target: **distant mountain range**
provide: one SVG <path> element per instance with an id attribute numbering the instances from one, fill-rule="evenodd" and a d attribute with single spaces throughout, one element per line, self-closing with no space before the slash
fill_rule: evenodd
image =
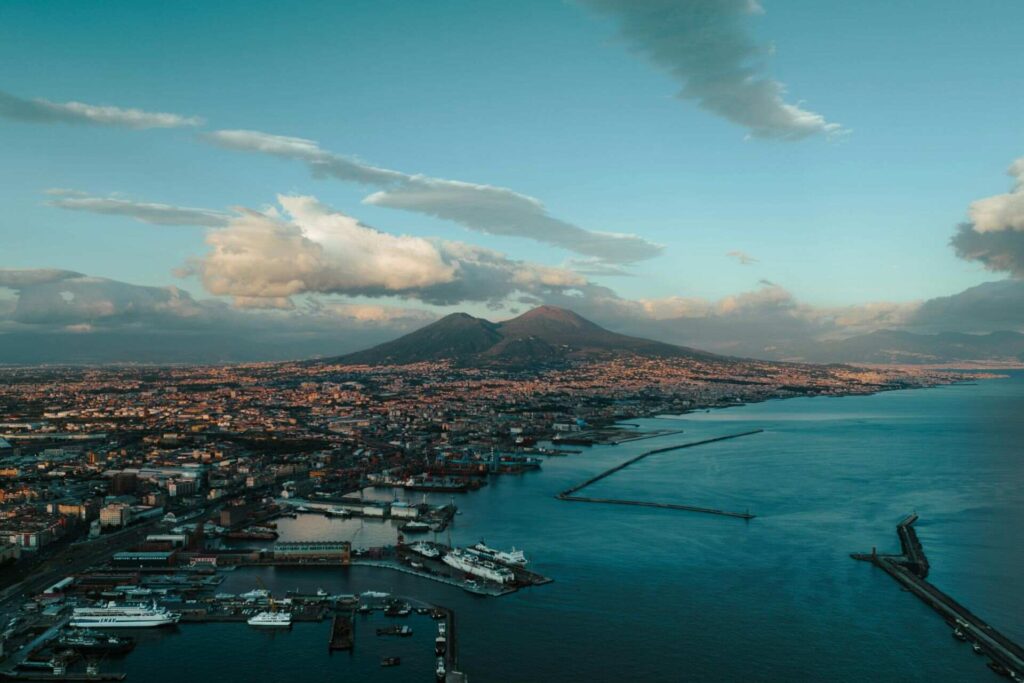
<path id="1" fill-rule="evenodd" d="M 353 364 L 405 364 L 427 361 L 450 360 L 466 365 L 502 364 L 507 365 L 529 365 L 583 358 L 606 358 L 629 354 L 651 357 L 704 359 L 724 359 L 713 354 L 685 347 L 618 334 L 605 329 L 569 310 L 550 306 L 540 306 L 508 321 L 497 323 L 463 313 L 452 314 L 409 334 L 366 350 L 331 359 L 338 362 Z"/>
<path id="2" fill-rule="evenodd" d="M 1008 331 L 979 334 L 953 333 L 923 334 L 892 330 L 881 330 L 849 338 L 814 342 L 791 349 L 779 349 L 777 355 L 794 357 L 804 361 L 824 363 L 943 364 L 976 361 L 1024 362 L 1024 334 Z"/>

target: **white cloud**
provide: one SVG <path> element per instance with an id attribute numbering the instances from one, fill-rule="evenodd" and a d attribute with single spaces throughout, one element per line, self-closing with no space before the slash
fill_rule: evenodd
<path id="1" fill-rule="evenodd" d="M 958 256 L 966 260 L 977 261 L 989 270 L 1010 273 L 1013 277 L 1024 278 L 1024 157 L 1016 160 L 1007 171 L 1015 179 L 1014 188 L 1010 192 L 977 200 L 969 206 L 970 221 L 959 225 L 950 242 Z"/>
<path id="2" fill-rule="evenodd" d="M 366 203 L 438 217 L 455 222 L 471 230 L 494 235 L 522 237 L 555 246 L 609 263 L 626 264 L 651 258 L 661 253 L 662 247 L 633 235 L 588 230 L 551 216 L 539 200 L 506 188 L 409 174 L 377 167 L 323 150 L 314 141 L 245 130 L 219 130 L 202 137 L 212 143 L 231 150 L 256 152 L 305 162 L 315 175 L 382 188 L 364 199 Z"/>
<path id="3" fill-rule="evenodd" d="M 579 0 L 583 5 L 613 17 L 619 22 L 620 34 L 629 47 L 672 75 L 682 86 L 680 97 L 693 100 L 702 108 L 748 129 L 752 137 L 795 140 L 818 134 L 833 134 L 840 131 L 840 126 L 829 122 L 821 115 L 784 101 L 785 86 L 766 75 L 764 64 L 772 49 L 757 45 L 748 34 L 745 24 L 751 16 L 764 13 L 757 0 Z"/>
<path id="4" fill-rule="evenodd" d="M 48 200 L 48 205 L 68 210 L 118 216 L 129 217 L 146 223 L 160 225 L 192 225 L 214 227 L 226 225 L 229 215 L 225 213 L 207 209 L 184 207 L 158 203 L 136 201 L 117 197 L 99 197 L 73 190 L 50 189 L 46 194 L 57 195 L 56 199 Z"/>
<path id="5" fill-rule="evenodd" d="M 535 292 L 570 288 L 585 284 L 586 280 L 572 271 L 509 259 L 498 252 L 463 243 L 392 234 L 371 228 L 306 196 L 278 196 L 281 209 L 262 212 L 242 209 L 224 228 L 211 230 L 205 239 L 212 250 L 189 265 L 187 272 L 197 274 L 210 293 L 234 297 L 237 306 L 290 307 L 292 296 L 311 293 L 374 296 L 398 296 L 438 304 L 454 304 L 467 301 L 498 302 L 518 291 Z"/>
<path id="6" fill-rule="evenodd" d="M 35 99 L 25 99 L 0 90 L 0 117 L 28 123 L 62 123 L 113 126 L 134 129 L 171 128 L 198 126 L 204 122 L 201 118 L 161 112 L 150 112 L 138 109 L 95 105 L 77 102 L 58 103 L 39 98 Z"/>

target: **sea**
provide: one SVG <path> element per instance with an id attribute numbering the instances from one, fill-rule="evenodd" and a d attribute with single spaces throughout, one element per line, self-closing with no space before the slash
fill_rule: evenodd
<path id="1" fill-rule="evenodd" d="M 899 551 L 895 525 L 912 511 L 920 515 L 917 530 L 931 564 L 930 581 L 1020 643 L 1024 635 L 1024 371 L 1007 371 L 1002 378 L 867 396 L 796 398 L 682 415 L 631 420 L 638 430 L 664 429 L 682 432 L 613 446 L 582 447 L 579 454 L 546 458 L 541 471 L 492 478 L 482 490 L 453 497 L 461 512 L 439 541 L 524 549 L 533 569 L 555 580 L 502 598 L 485 598 L 424 579 L 376 568 L 242 568 L 228 573 L 220 591 L 243 592 L 257 587 L 257 577 L 277 593 L 293 590 L 356 593 L 372 589 L 451 607 L 456 612 L 460 667 L 472 682 L 602 681 L 995 681 L 994 675 L 933 611 L 876 567 L 850 559 L 851 551 Z M 296 624 L 289 632 L 264 632 L 239 623 L 183 624 L 169 631 L 140 633 L 140 645 L 126 658 L 105 663 L 103 669 L 127 671 L 130 681 L 210 683 L 233 681 L 433 681 L 435 624 L 427 615 L 402 619 L 415 630 L 411 638 L 376 637 L 373 629 L 390 621 L 379 614 L 357 617 L 354 651 L 328 653 L 329 622 Z M 649 457 L 587 488 L 585 495 L 686 504 L 754 513 L 752 521 L 672 510 L 558 501 L 554 494 L 634 455 L 654 448 L 757 428 L 764 433 Z M 349 539 L 357 548 L 395 543 L 396 529 L 392 522 L 303 516 L 281 520 L 282 540 Z M 400 656 L 401 666 L 380 668 L 381 657 Z M 429 502 L 448 503 L 449 495 L 429 495 Z M 391 497 L 390 491 L 368 490 L 366 496 Z M 403 499 L 420 503 L 424 494 L 402 494 Z"/>

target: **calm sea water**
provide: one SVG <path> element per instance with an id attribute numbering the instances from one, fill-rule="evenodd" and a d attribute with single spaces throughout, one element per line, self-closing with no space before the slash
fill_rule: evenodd
<path id="1" fill-rule="evenodd" d="M 919 533 L 932 565 L 931 581 L 1020 642 L 1024 640 L 1024 486 L 1024 372 L 1004 380 L 864 397 L 793 399 L 674 418 L 640 420 L 642 427 L 679 428 L 685 433 L 547 459 L 541 472 L 495 479 L 481 491 L 455 498 L 462 511 L 451 532 L 453 542 L 524 548 L 533 568 L 555 578 L 555 583 L 490 600 L 418 578 L 368 568 L 239 570 L 228 574 L 222 590 L 240 592 L 255 587 L 258 575 L 275 591 L 324 588 L 332 592 L 382 590 L 451 606 L 457 611 L 461 664 L 473 681 L 995 681 L 995 677 L 932 611 L 875 567 L 848 559 L 850 551 L 897 550 L 895 524 L 912 510 L 920 513 Z M 120 664 L 132 680 L 154 682 L 293 681 L 431 681 L 433 622 L 423 617 L 409 618 L 413 639 L 377 638 L 372 631 L 385 617 L 357 617 L 355 652 L 327 654 L 328 624 L 299 624 L 290 632 L 266 634 L 240 624 L 183 625 L 170 634 L 145 633 L 140 647 Z M 675 511 L 559 502 L 553 494 L 633 455 L 652 448 L 757 427 L 763 434 L 651 457 L 587 489 L 590 495 L 687 503 L 756 513 L 752 522 Z M 348 538 L 365 547 L 394 541 L 391 523 L 328 520 L 316 515 L 282 523 L 283 538 Z M 401 667 L 380 669 L 380 656 L 401 656 Z"/>

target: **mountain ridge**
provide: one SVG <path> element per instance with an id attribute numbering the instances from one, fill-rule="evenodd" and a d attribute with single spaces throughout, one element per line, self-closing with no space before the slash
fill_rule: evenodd
<path id="1" fill-rule="evenodd" d="M 633 355 L 668 358 L 721 359 L 725 357 L 704 351 L 612 332 L 568 309 L 545 305 L 533 309 L 515 318 L 497 323 L 463 313 L 450 314 L 429 325 L 391 341 L 360 351 L 328 359 L 333 362 L 374 365 L 401 365 L 419 362 L 449 360 L 466 365 L 504 364 L 509 365 L 526 365 L 565 361 L 573 359 Z"/>

